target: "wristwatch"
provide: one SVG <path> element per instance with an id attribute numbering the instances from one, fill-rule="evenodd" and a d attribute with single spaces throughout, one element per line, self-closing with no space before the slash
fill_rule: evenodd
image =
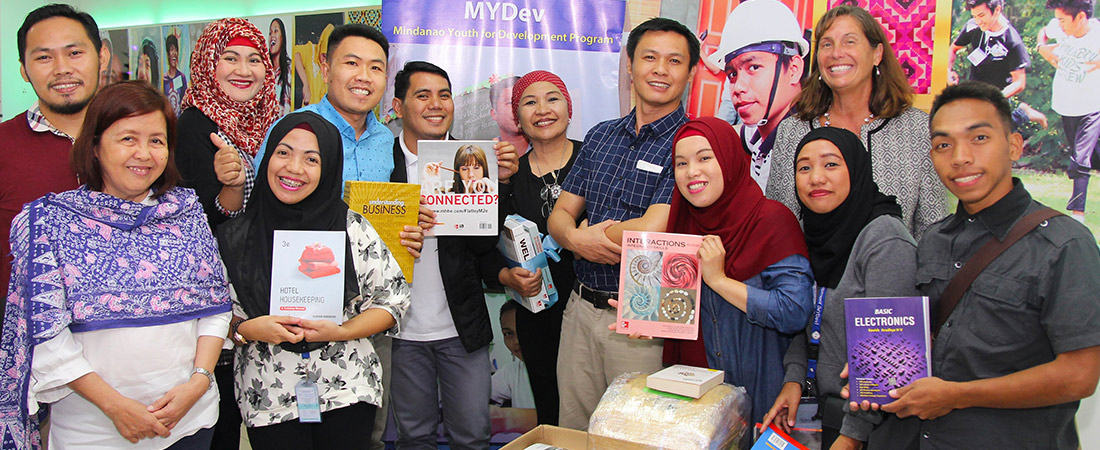
<path id="1" fill-rule="evenodd" d="M 215 384 L 215 379 L 212 373 L 204 368 L 200 367 L 195 367 L 193 370 L 192 375 L 197 374 L 201 374 L 208 378 L 209 384 L 207 390 L 211 389 Z"/>

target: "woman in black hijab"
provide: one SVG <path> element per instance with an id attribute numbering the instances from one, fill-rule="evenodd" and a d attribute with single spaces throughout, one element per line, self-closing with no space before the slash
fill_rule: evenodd
<path id="1" fill-rule="evenodd" d="M 872 178 L 870 157 L 857 136 L 842 128 L 822 127 L 813 130 L 802 139 L 795 155 L 795 183 L 811 265 L 816 283 L 815 308 L 805 339 L 794 338 L 784 361 L 785 371 L 784 386 L 764 421 L 765 426 L 773 420 L 782 428 L 792 427 L 804 384 L 811 377 L 822 410 L 823 448 L 849 448 L 868 439 L 874 425 L 881 421 L 878 412 L 849 412 L 839 393 L 848 380 L 839 377 L 846 363 L 844 299 L 864 297 L 901 297 L 918 295 L 916 288 L 916 244 L 901 219 L 901 210 L 894 197 L 883 194 Z M 814 353 L 815 346 L 818 353 L 815 373 L 809 376 L 807 368 L 813 366 L 808 356 Z"/>
<path id="2" fill-rule="evenodd" d="M 237 398 L 253 445 L 257 448 L 357 448 L 367 446 L 381 393 L 381 368 L 368 336 L 396 328 L 409 303 L 409 289 L 398 265 L 365 217 L 348 209 L 341 198 L 342 148 L 339 133 L 333 125 L 312 111 L 290 114 L 273 128 L 245 214 L 219 227 L 219 242 L 235 294 L 232 333 L 238 345 L 235 375 Z M 345 290 L 343 323 L 269 315 L 273 238 L 274 230 L 344 231 L 347 241 L 342 259 Z M 306 423 L 299 413 L 305 404 L 297 385 L 311 382 L 318 390 L 321 423 Z"/>

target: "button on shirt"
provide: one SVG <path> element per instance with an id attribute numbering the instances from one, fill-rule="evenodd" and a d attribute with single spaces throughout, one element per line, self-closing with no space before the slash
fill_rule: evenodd
<path id="1" fill-rule="evenodd" d="M 343 180 L 388 182 L 394 167 L 392 148 L 394 137 L 391 131 L 377 120 L 373 113 L 367 113 L 365 132 L 357 139 L 354 127 L 342 117 L 329 101 L 326 95 L 320 103 L 306 106 L 295 111 L 311 111 L 317 113 L 334 125 L 340 132 L 344 155 Z M 257 168 L 267 148 L 269 138 L 265 137 L 264 141 L 254 159 Z"/>
<path id="2" fill-rule="evenodd" d="M 1058 216 L 1037 227 L 994 260 L 976 279 L 955 308 L 933 344 L 932 357 L 933 375 L 949 381 L 967 381 L 1004 376 L 1052 361 L 1057 354 L 1100 345 L 1100 249 L 1087 229 L 1066 216 Z M 882 441 L 896 443 L 917 437 L 922 448 L 1078 448 L 1074 418 L 1079 401 L 1039 408 L 1017 409 L 967 408 L 955 410 L 938 419 L 921 422 L 919 431 L 909 428 L 910 436 L 898 435 Z M 957 213 L 932 226 L 918 245 L 918 289 L 936 303 L 950 280 L 989 238 L 1003 239 L 1020 217 L 1044 207 L 1031 197 L 1017 178 L 1011 192 L 992 206 L 970 216 L 960 204 Z"/>
<path id="3" fill-rule="evenodd" d="M 589 223 L 594 225 L 607 220 L 624 221 L 641 217 L 649 206 L 655 204 L 668 204 L 675 185 L 671 166 L 673 137 L 678 128 L 689 120 L 682 106 L 668 115 L 641 127 L 640 132 L 635 133 L 636 109 L 623 118 L 601 122 L 589 131 L 574 165 L 563 185 L 564 190 L 584 198 Z M 592 288 L 607 291 L 618 291 L 619 264 L 609 265 L 578 259 L 573 264 L 579 281 Z"/>

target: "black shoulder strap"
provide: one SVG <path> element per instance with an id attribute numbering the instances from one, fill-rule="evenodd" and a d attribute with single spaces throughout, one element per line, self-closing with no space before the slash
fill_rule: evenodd
<path id="1" fill-rule="evenodd" d="M 934 316 L 934 324 L 931 330 L 932 336 L 936 336 L 957 305 L 962 296 L 969 288 L 978 275 L 993 261 L 1020 239 L 1042 223 L 1056 216 L 1062 214 L 1046 206 L 1025 216 L 1016 223 L 1003 241 L 993 237 L 976 252 L 950 281 L 940 298 Z"/>

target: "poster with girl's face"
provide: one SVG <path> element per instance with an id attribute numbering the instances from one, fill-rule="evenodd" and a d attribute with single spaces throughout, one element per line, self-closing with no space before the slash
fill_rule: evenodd
<path id="1" fill-rule="evenodd" d="M 267 43 L 267 49 L 276 73 L 276 94 L 281 110 L 281 116 L 290 113 L 292 106 L 292 82 L 293 78 L 291 56 L 291 45 L 294 34 L 294 16 L 289 14 L 250 17 L 246 18 L 262 31 Z"/>

